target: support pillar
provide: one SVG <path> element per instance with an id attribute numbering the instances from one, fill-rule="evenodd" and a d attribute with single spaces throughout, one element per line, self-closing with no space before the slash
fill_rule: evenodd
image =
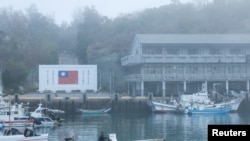
<path id="1" fill-rule="evenodd" d="M 249 79 L 247 82 L 247 88 L 246 99 L 245 97 L 246 101 L 245 99 L 246 103 L 246 107 L 248 108 L 248 102 L 249 104 L 248 98 L 250 89 L 249 91 L 249 89 L 250 85 L 249 87 Z"/>
<path id="2" fill-rule="evenodd" d="M 144 94 L 144 81 L 142 79 L 141 84 L 141 96 L 145 95 Z"/>
<path id="3" fill-rule="evenodd" d="M 162 84 L 162 90 L 163 94 L 162 92 L 162 97 L 165 97 L 166 96 L 165 92 L 166 90 L 165 81 L 163 79 Z"/>
<path id="4" fill-rule="evenodd" d="M 132 87 L 132 96 L 135 96 L 135 94 L 137 82 L 134 82 L 134 85 Z"/>
<path id="5" fill-rule="evenodd" d="M 185 81 L 184 80 L 183 85 L 184 88 L 183 89 L 185 94 L 187 90 L 187 85 L 186 87 L 187 83 L 186 85 L 187 82 Z"/>
<path id="6" fill-rule="evenodd" d="M 248 94 L 250 90 L 249 81 L 250 80 L 247 80 L 247 92 Z"/>
<path id="7" fill-rule="evenodd" d="M 226 84 L 226 93 L 228 96 L 229 92 L 229 81 L 227 79 Z"/>
<path id="8" fill-rule="evenodd" d="M 128 95 L 130 95 L 130 88 L 129 84 L 130 84 L 128 80 L 127 91 Z"/>
<path id="9" fill-rule="evenodd" d="M 206 79 L 204 83 L 205 91 L 208 92 L 208 84 Z"/>

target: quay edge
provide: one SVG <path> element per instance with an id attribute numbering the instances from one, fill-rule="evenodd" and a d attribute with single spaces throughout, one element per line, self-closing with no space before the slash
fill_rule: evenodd
<path id="1" fill-rule="evenodd" d="M 133 97 L 133 96 L 114 94 L 110 95 L 111 94 L 93 94 L 71 93 L 63 93 L 49 94 L 35 93 L 31 93 L 33 94 L 15 95 L 8 97 L 4 97 L 5 100 L 11 99 L 12 103 L 18 103 L 23 102 L 24 104 L 29 103 L 29 106 L 34 108 L 37 107 L 38 103 L 42 103 L 45 106 L 52 106 L 65 111 L 67 113 L 73 113 L 77 111 L 77 109 L 83 108 L 84 109 L 98 109 L 110 107 L 112 108 L 112 113 L 149 113 L 150 111 L 149 107 L 147 105 L 147 100 L 152 99 L 163 99 L 168 101 L 169 97 L 155 97 L 137 96 Z M 247 95 L 240 105 L 239 108 L 238 112 L 240 113 L 244 113 L 248 112 L 248 109 L 250 109 L 250 101 Z"/>

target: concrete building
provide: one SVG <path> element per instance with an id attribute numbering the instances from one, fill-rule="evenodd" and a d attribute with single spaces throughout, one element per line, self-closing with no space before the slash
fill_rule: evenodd
<path id="1" fill-rule="evenodd" d="M 70 92 L 75 91 L 84 92 L 89 90 L 94 92 L 97 91 L 97 65 L 39 65 L 39 90 L 40 92 L 49 91 L 55 92 L 60 91 Z"/>
<path id="2" fill-rule="evenodd" d="M 192 93 L 201 90 L 202 84 L 206 84 L 208 91 L 217 86 L 217 90 L 221 93 L 228 94 L 230 90 L 239 91 L 245 91 L 249 92 L 250 70 L 250 35 L 246 34 L 137 34 L 135 37 L 131 47 L 130 54 L 129 54 L 121 59 L 122 66 L 124 66 L 127 71 L 125 78 L 124 78 L 128 85 L 128 93 L 131 95 L 147 95 L 152 92 L 154 96 L 164 96 L 176 95 L 182 93 Z"/>

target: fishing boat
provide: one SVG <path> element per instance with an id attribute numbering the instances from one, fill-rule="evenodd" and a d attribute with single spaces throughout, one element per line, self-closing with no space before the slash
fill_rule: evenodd
<path id="1" fill-rule="evenodd" d="M 201 105 L 206 108 L 222 108 L 228 106 L 231 108 L 230 112 L 235 112 L 238 110 L 239 106 L 241 103 L 245 98 L 245 93 L 243 92 L 232 95 L 234 96 L 229 97 L 225 97 L 225 100 L 221 101 L 222 102 L 217 102 L 217 103 L 210 98 L 208 93 L 205 91 L 203 91 L 203 92 L 191 94 L 192 95 L 181 95 L 180 98 L 180 102 L 181 104 L 180 109 L 184 110 L 183 109 L 183 108 L 186 109 L 189 107 L 190 107 L 195 104 Z"/>
<path id="2" fill-rule="evenodd" d="M 204 107 L 204 105 L 197 105 L 199 106 L 189 107 L 190 108 L 186 110 L 185 113 L 190 114 L 222 114 L 229 113 L 231 110 L 231 106 L 217 107 Z"/>
<path id="3" fill-rule="evenodd" d="M 33 111 L 35 112 L 30 112 L 30 117 L 34 120 L 35 126 L 53 126 L 59 124 L 64 120 L 62 119 L 57 115 L 62 114 L 66 113 L 65 112 L 61 110 L 55 109 L 46 108 L 42 107 L 42 105 L 43 104 L 39 103 L 37 108 Z"/>
<path id="4" fill-rule="evenodd" d="M 19 130 L 15 128 L 12 128 L 8 130 L 4 130 L 3 134 L 1 135 L 0 136 L 0 140 L 3 141 L 35 141 L 33 140 L 40 141 L 48 141 L 48 133 L 43 134 L 39 134 L 35 133 L 35 131 L 31 129 L 26 128 L 23 133 Z"/>
<path id="5" fill-rule="evenodd" d="M 240 92 L 240 93 L 232 95 L 229 99 L 218 103 L 212 104 L 217 107 L 226 106 L 228 105 L 231 106 L 231 111 L 229 112 L 237 112 L 239 107 L 241 103 L 245 98 L 245 94 L 246 95 L 244 92 Z"/>
<path id="6" fill-rule="evenodd" d="M 33 121 L 27 114 L 27 108 L 26 110 L 23 106 L 23 103 L 19 104 L 10 105 L 10 103 L 8 103 L 8 106 L 4 107 L 0 107 L 0 121 L 4 127 L 8 126 L 9 127 L 26 126 L 31 126 L 33 125 Z"/>
<path id="7" fill-rule="evenodd" d="M 150 108 L 152 112 L 157 113 L 172 113 L 179 112 L 178 110 L 180 105 L 179 104 L 176 100 L 176 99 L 171 98 L 170 101 L 166 102 L 168 101 L 157 101 L 149 100 L 148 99 L 147 104 Z"/>
<path id="8" fill-rule="evenodd" d="M 8 105 L 8 103 L 4 101 L 3 97 L 4 95 L 0 90 L 0 108 L 3 107 L 7 107 Z"/>
<path id="9" fill-rule="evenodd" d="M 105 109 L 98 109 L 94 110 L 80 109 L 77 110 L 77 113 L 84 114 L 105 114 L 110 112 L 111 110 L 111 108 L 107 108 Z"/>
<path id="10" fill-rule="evenodd" d="M 190 94 L 192 95 L 181 95 L 177 98 L 173 98 L 171 95 L 170 101 L 159 101 L 151 100 L 147 101 L 147 105 L 151 108 L 152 112 L 157 113 L 182 113 L 187 109 L 185 108 L 190 107 L 191 102 L 200 103 L 208 103 L 212 100 L 209 99 L 206 87 L 207 86 L 203 84 L 202 86 L 202 90 L 196 93 Z"/>
<path id="11" fill-rule="evenodd" d="M 234 93 L 229 97 L 225 97 L 223 101 L 217 103 L 211 99 L 211 95 L 208 92 L 205 84 L 202 85 L 202 90 L 198 92 L 190 94 L 183 94 L 178 97 L 178 100 L 171 98 L 169 102 L 163 101 L 147 100 L 147 105 L 151 108 L 152 112 L 159 113 L 165 113 L 169 112 L 174 113 L 186 113 L 188 108 L 189 109 L 194 105 L 202 105 L 202 107 L 206 108 L 210 111 L 212 109 L 214 109 L 219 112 L 218 109 L 222 109 L 227 106 L 230 107 L 230 112 L 235 112 L 238 110 L 240 103 L 244 100 L 245 96 L 245 92 L 238 93 L 232 92 L 230 93 Z"/>

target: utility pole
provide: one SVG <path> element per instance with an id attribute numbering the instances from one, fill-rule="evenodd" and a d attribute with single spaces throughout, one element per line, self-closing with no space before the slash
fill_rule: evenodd
<path id="1" fill-rule="evenodd" d="M 0 95 L 3 91 L 2 78 L 2 60 L 0 60 Z"/>
<path id="2" fill-rule="evenodd" d="M 110 94 L 112 94 L 112 70 L 111 68 L 110 75 Z"/>
<path id="3" fill-rule="evenodd" d="M 100 69 L 99 71 L 99 90 L 103 89 L 102 88 L 102 77 Z"/>
<path id="4" fill-rule="evenodd" d="M 115 93 L 115 69 L 116 71 L 115 63 L 116 59 L 117 61 L 118 55 L 115 53 L 113 53 L 108 56 L 109 63 L 108 67 L 109 67 L 108 69 L 109 73 L 108 71 L 109 77 L 108 75 L 109 79 L 108 77 L 109 81 L 109 90 L 111 95 L 114 91 Z"/>

